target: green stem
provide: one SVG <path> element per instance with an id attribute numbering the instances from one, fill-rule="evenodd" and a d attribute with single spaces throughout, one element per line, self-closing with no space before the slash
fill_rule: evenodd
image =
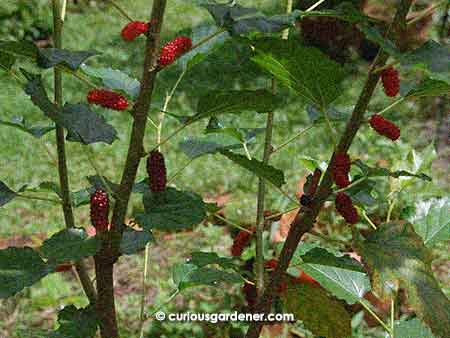
<path id="1" fill-rule="evenodd" d="M 75 222 L 73 213 L 71 200 L 67 165 L 65 145 L 65 133 L 63 127 L 56 124 L 56 137 L 58 164 L 59 177 L 63 210 L 66 228 L 71 228 L 75 227 Z M 53 36 L 55 48 L 62 49 L 62 38 L 63 24 L 67 0 L 52 0 L 53 20 L 54 36 Z M 83 260 L 76 263 L 76 269 L 78 273 L 80 281 L 86 295 L 91 303 L 95 303 L 96 299 L 96 292 L 90 278 Z M 55 67 L 54 72 L 54 92 L 55 104 L 60 107 L 63 105 L 63 92 L 62 75 L 61 70 Z"/>
<path id="2" fill-rule="evenodd" d="M 312 11 L 313 10 L 319 6 L 327 0 L 320 0 L 306 10 L 306 12 Z"/>
<path id="3" fill-rule="evenodd" d="M 194 158 L 192 159 L 191 159 L 174 173 L 168 180 L 167 185 L 169 185 L 174 182 L 174 181 L 191 163 L 196 159 Z"/>
<path id="4" fill-rule="evenodd" d="M 375 230 L 377 230 L 377 228 L 374 222 L 368 217 L 367 213 L 363 210 L 362 211 L 363 217 L 364 217 L 371 227 Z"/>
<path id="5" fill-rule="evenodd" d="M 131 22 L 135 21 L 115 0 L 108 0 L 111 4 L 114 7 L 127 19 Z"/>
<path id="6" fill-rule="evenodd" d="M 26 199 L 31 200 L 43 201 L 50 202 L 57 205 L 62 205 L 62 201 L 60 200 L 53 199 L 41 197 L 35 196 L 26 195 L 21 193 L 17 193 L 15 196 L 18 198 Z"/>
<path id="7" fill-rule="evenodd" d="M 359 300 L 359 302 L 369 314 L 375 318 L 383 327 L 389 334 L 392 338 L 393 337 L 393 333 L 391 329 L 388 325 L 384 323 L 384 321 L 379 318 L 379 317 L 370 307 L 364 300 Z"/>
<path id="8" fill-rule="evenodd" d="M 144 263 L 144 269 L 142 281 L 142 291 L 141 298 L 140 315 L 139 336 L 141 338 L 143 338 L 144 330 L 144 324 L 145 320 L 144 316 L 145 312 L 145 299 L 147 292 L 148 288 L 147 287 L 148 265 L 149 261 L 149 250 L 150 248 L 148 244 L 147 244 L 145 248 Z"/>
<path id="9" fill-rule="evenodd" d="M 102 171 L 99 168 L 97 164 L 95 159 L 95 155 L 93 151 L 88 144 L 85 148 L 87 150 L 85 153 L 88 160 L 90 164 L 93 168 L 100 179 L 105 188 L 109 195 L 115 199 L 117 199 L 118 198 L 114 192 L 112 188 L 102 174 L 101 175 Z"/>
<path id="10" fill-rule="evenodd" d="M 336 190 L 335 193 L 343 192 L 348 190 L 361 183 L 368 179 L 366 178 L 368 177 L 362 177 L 353 182 L 346 187 Z"/>
<path id="11" fill-rule="evenodd" d="M 246 228 L 241 226 L 234 222 L 217 214 L 215 214 L 215 217 L 232 226 L 242 231 L 244 231 L 248 233 L 253 234 L 251 233 L 253 232 Z"/>
<path id="12" fill-rule="evenodd" d="M 390 222 L 392 213 L 393 211 L 393 209 L 395 205 L 396 200 L 394 199 L 392 199 L 389 204 L 389 207 L 387 215 L 386 222 Z"/>
<path id="13" fill-rule="evenodd" d="M 394 107 L 401 103 L 406 99 L 405 97 L 401 97 L 395 101 L 387 107 L 385 108 L 381 111 L 376 114 L 381 115 L 388 111 Z"/>
<path id="14" fill-rule="evenodd" d="M 226 30 L 225 28 L 217 30 L 215 33 L 214 33 L 208 36 L 201 40 L 197 43 L 192 46 L 188 53 L 196 49 L 205 44 L 215 37 L 227 31 Z"/>
<path id="15" fill-rule="evenodd" d="M 304 134 L 306 132 L 314 127 L 314 125 L 311 125 L 307 127 L 284 142 L 273 150 L 272 153 L 273 154 L 279 151 L 284 147 L 288 145 Z"/>

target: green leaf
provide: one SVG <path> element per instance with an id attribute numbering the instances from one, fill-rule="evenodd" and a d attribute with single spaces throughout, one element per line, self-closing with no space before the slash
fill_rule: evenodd
<path id="1" fill-rule="evenodd" d="M 6 298 L 12 296 L 23 289 L 32 285 L 48 274 L 50 271 L 45 263 L 36 251 L 29 247 L 19 248 L 11 247 L 0 251 L 0 298 Z"/>
<path id="2" fill-rule="evenodd" d="M 202 252 L 200 251 L 191 253 L 191 258 L 188 262 L 200 268 L 209 265 L 216 264 L 225 269 L 232 269 L 237 267 L 233 262 L 233 258 L 221 257 L 216 253 L 214 252 Z"/>
<path id="3" fill-rule="evenodd" d="M 377 186 L 377 182 L 373 180 L 368 179 L 346 190 L 346 192 L 351 198 L 353 202 L 362 208 L 369 207 L 376 205 L 377 201 L 372 195 L 373 189 Z M 355 176 L 354 179 L 355 181 L 361 177 Z"/>
<path id="4" fill-rule="evenodd" d="M 132 255 L 138 253 L 143 250 L 144 250 L 146 246 L 149 242 L 154 241 L 152 234 L 148 231 L 137 231 L 129 227 L 125 227 L 120 245 L 120 252 L 125 255 Z"/>
<path id="5" fill-rule="evenodd" d="M 16 60 L 15 56 L 2 52 L 0 52 L 0 70 L 9 71 L 10 71 Z"/>
<path id="6" fill-rule="evenodd" d="M 377 45 L 387 53 L 397 58 L 398 59 L 402 57 L 401 51 L 396 47 L 395 43 L 385 37 L 382 32 L 380 32 L 379 28 L 371 26 L 365 26 L 360 27 L 360 31 L 364 34 L 367 39 L 371 41 Z"/>
<path id="7" fill-rule="evenodd" d="M 75 262 L 85 257 L 91 256 L 95 255 L 100 248 L 101 244 L 99 239 L 96 237 L 89 237 L 84 229 L 80 228 L 72 228 L 68 229 L 65 229 L 55 234 L 50 238 L 44 241 L 40 249 L 44 257 L 48 259 L 52 263 L 56 265 L 65 262 Z"/>
<path id="8" fill-rule="evenodd" d="M 433 40 L 429 40 L 420 47 L 404 56 L 400 59 L 402 64 L 410 68 L 425 71 L 430 78 L 436 80 L 444 81 L 448 84 L 450 84 L 450 45 L 446 44 L 441 44 Z"/>
<path id="9" fill-rule="evenodd" d="M 265 113 L 270 112 L 276 109 L 280 103 L 280 99 L 276 96 L 265 90 L 240 90 L 218 91 L 214 90 L 201 97 L 198 103 L 197 113 L 192 119 L 199 119 L 207 117 L 217 116 L 222 114 L 239 113 L 246 111 L 255 111 L 259 113 Z"/>
<path id="10" fill-rule="evenodd" d="M 205 136 L 197 137 L 188 137 L 179 143 L 179 147 L 182 152 L 191 159 L 194 159 L 201 156 L 208 154 L 213 154 L 221 151 L 227 149 L 235 149 L 243 147 L 242 143 L 235 139 L 237 138 L 226 133 L 219 134 L 218 132 L 214 134 L 209 134 Z"/>
<path id="11" fill-rule="evenodd" d="M 40 138 L 49 132 L 55 129 L 55 125 L 43 126 L 37 126 L 29 125 L 25 119 L 25 118 L 21 116 L 22 117 L 15 117 L 10 121 L 6 121 L 0 120 L 0 125 L 3 125 L 12 127 L 22 131 L 31 135 L 36 138 Z"/>
<path id="12" fill-rule="evenodd" d="M 345 72 L 339 64 L 329 58 L 318 49 L 309 47 L 304 47 L 296 40 L 284 40 L 272 38 L 266 38 L 255 41 L 256 55 L 251 59 L 262 68 L 273 75 L 284 85 L 294 90 L 297 94 L 322 111 L 326 111 L 329 105 L 339 97 L 343 93 L 342 82 L 345 76 Z"/>
<path id="13" fill-rule="evenodd" d="M 26 191 L 37 192 L 52 192 L 58 195 L 59 196 L 61 196 L 61 193 L 59 185 L 57 183 L 48 181 L 45 181 L 41 183 L 36 187 L 32 188 L 26 188 Z"/>
<path id="14" fill-rule="evenodd" d="M 86 308 L 77 309 L 73 304 L 69 306 L 65 306 L 58 314 L 58 319 L 59 327 L 57 330 L 50 334 L 49 338 L 94 338 L 96 335 L 98 323 L 96 312 L 94 306 L 90 306 Z"/>
<path id="15" fill-rule="evenodd" d="M 0 207 L 4 206 L 16 197 L 17 193 L 12 190 L 2 181 L 0 181 Z"/>
<path id="16" fill-rule="evenodd" d="M 200 268 L 192 264 L 181 263 L 174 266 L 173 271 L 173 279 L 177 287 L 180 291 L 192 287 L 205 285 L 218 287 L 223 283 L 234 284 L 244 282 L 240 275 L 234 272 L 227 272 L 213 268 L 203 267 Z"/>
<path id="17" fill-rule="evenodd" d="M 201 223 L 206 216 L 205 205 L 201 197 L 194 193 L 184 191 L 180 191 L 174 188 L 167 188 L 164 192 L 154 193 L 149 190 L 144 192 L 143 199 L 145 213 L 138 213 L 135 218 L 140 225 L 147 230 L 153 229 L 166 230 L 174 230 L 186 228 Z"/>
<path id="18" fill-rule="evenodd" d="M 347 303 L 352 304 L 362 299 L 366 292 L 370 290 L 370 283 L 368 277 L 359 263 L 353 259 L 347 256 L 337 256 L 322 248 L 313 248 L 301 257 L 302 262 L 297 266 L 317 281 L 322 286 L 338 298 L 346 301 Z"/>
<path id="19" fill-rule="evenodd" d="M 286 183 L 283 172 L 282 171 L 253 158 L 254 159 L 250 160 L 246 157 L 242 155 L 233 153 L 227 150 L 224 150 L 220 153 L 225 156 L 237 164 L 246 169 L 250 171 L 259 177 L 264 179 L 278 187 L 280 187 Z"/>
<path id="20" fill-rule="evenodd" d="M 351 318 L 343 303 L 330 297 L 324 289 L 323 289 L 306 284 L 290 285 L 286 292 L 282 294 L 281 298 L 284 304 L 285 312 L 293 314 L 296 320 L 301 320 L 306 328 L 316 336 L 320 336 L 330 338 L 349 338 L 352 336 L 351 327 Z"/>
<path id="21" fill-rule="evenodd" d="M 45 48 L 43 49 L 39 49 L 38 62 L 39 67 L 46 69 L 54 67 L 58 65 L 62 65 L 66 66 L 72 70 L 77 70 L 80 66 L 83 63 L 89 58 L 99 53 L 95 51 L 72 51 L 64 49 L 50 48 Z"/>
<path id="22" fill-rule="evenodd" d="M 412 217 L 411 222 L 413 224 L 415 232 L 422 237 L 422 238 L 426 247 L 431 247 L 440 242 L 450 240 L 450 198 L 443 198 L 441 199 L 433 199 L 426 201 L 419 201 L 416 205 L 416 214 Z"/>
<path id="23" fill-rule="evenodd" d="M 406 163 L 399 163 L 399 164 L 407 166 L 409 171 L 415 174 L 419 174 L 424 172 L 431 173 L 431 166 L 433 162 L 437 157 L 437 154 L 433 143 L 431 143 L 420 152 L 415 151 L 417 150 L 411 149 L 408 153 L 406 159 Z M 409 186 L 413 183 L 413 179 L 402 178 L 401 183 L 401 188 L 404 189 Z"/>
<path id="24" fill-rule="evenodd" d="M 104 86 L 112 90 L 118 90 L 122 91 L 131 97 L 135 99 L 138 95 L 140 90 L 140 82 L 136 79 L 131 77 L 127 74 L 119 70 L 114 69 L 110 68 L 95 68 L 84 65 L 82 65 L 81 68 L 83 72 L 90 76 L 97 78 L 101 80 L 103 85 Z"/>
<path id="25" fill-rule="evenodd" d="M 386 284 L 399 281 L 399 286 L 407 291 L 409 305 L 415 312 L 417 316 L 425 322 L 437 337 L 447 337 L 450 330 L 450 301 L 440 288 L 431 268 L 432 256 L 430 252 L 424 245 L 421 237 L 414 232 L 411 224 L 387 223 L 381 225 L 364 240 L 356 242 L 356 248 L 370 270 L 374 289 L 381 295 L 384 293 Z"/>
<path id="26" fill-rule="evenodd" d="M 89 183 L 90 183 L 92 187 L 92 191 L 100 189 L 106 191 L 110 190 L 107 188 L 110 188 L 114 193 L 118 193 L 120 188 L 120 184 L 115 183 L 110 180 L 105 176 L 100 177 L 99 175 L 94 175 L 92 176 L 88 176 L 87 179 Z M 107 187 L 105 184 L 106 181 Z"/>
<path id="27" fill-rule="evenodd" d="M 45 115 L 51 119 L 56 123 L 64 127 L 68 132 L 67 140 L 71 141 L 80 142 L 84 144 L 88 144 L 100 142 L 104 142 L 110 144 L 117 138 L 115 129 L 110 125 L 106 121 L 103 117 L 91 111 L 88 105 L 84 104 L 67 104 L 61 109 L 51 102 L 48 97 L 40 76 L 36 76 L 25 72 L 23 73 L 31 79 L 25 87 L 25 92 L 30 96 L 33 103 L 43 111 Z"/>
<path id="28" fill-rule="evenodd" d="M 16 57 L 23 57 L 27 58 L 36 59 L 38 55 L 38 49 L 35 44 L 27 41 L 0 41 L 0 51 L 6 54 Z"/>
<path id="29" fill-rule="evenodd" d="M 410 320 L 404 321 L 399 321 L 395 322 L 394 329 L 394 334 L 396 338 L 434 338 L 434 337 L 430 329 L 422 323 L 419 319 L 415 318 Z"/>
<path id="30" fill-rule="evenodd" d="M 425 181 L 431 182 L 432 178 L 427 175 L 423 173 L 414 174 L 409 172 L 405 170 L 391 171 L 389 169 L 380 167 L 370 167 L 360 160 L 356 160 L 352 163 L 360 168 L 363 173 L 365 177 L 392 177 L 396 178 L 403 177 L 415 177 Z"/>
<path id="31" fill-rule="evenodd" d="M 448 82 L 427 78 L 420 83 L 406 94 L 406 97 L 409 98 L 415 97 L 416 98 L 422 97 L 437 96 L 444 96 L 450 94 L 450 83 Z"/>

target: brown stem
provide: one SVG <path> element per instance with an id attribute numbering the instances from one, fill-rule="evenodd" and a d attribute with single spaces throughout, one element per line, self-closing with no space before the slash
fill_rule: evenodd
<path id="1" fill-rule="evenodd" d="M 115 338 L 119 337 L 115 308 L 114 285 L 113 275 L 114 263 L 111 253 L 105 246 L 95 257 L 95 265 L 97 289 L 98 290 L 96 308 L 97 316 L 100 322 L 100 332 L 102 338 Z"/>
<path id="2" fill-rule="evenodd" d="M 98 298 L 97 303 L 97 313 L 101 323 L 101 338 L 118 338 L 118 332 L 115 308 L 113 277 L 113 269 L 119 255 L 119 246 L 122 235 L 124 223 L 133 186 L 141 158 L 144 151 L 143 146 L 147 117 L 151 104 L 153 90 L 157 73 L 156 63 L 158 54 L 160 35 L 167 0 L 153 0 L 151 19 L 152 24 L 147 38 L 140 93 L 132 112 L 134 118 L 126 161 L 113 213 L 111 224 L 111 231 L 103 234 L 102 248 L 95 258 Z"/>
<path id="3" fill-rule="evenodd" d="M 302 207 L 291 225 L 290 229 L 279 258 L 278 263 L 271 280 L 256 308 L 255 312 L 268 314 L 271 309 L 275 291 L 279 288 L 281 277 L 287 269 L 295 251 L 303 235 L 311 230 L 318 215 L 325 201 L 332 191 L 332 183 L 331 166 L 329 165 L 311 205 L 308 207 Z M 366 110 L 379 80 L 380 75 L 372 72 L 370 72 L 367 80 L 349 121 L 337 147 L 336 152 L 347 152 L 353 140 L 363 121 Z M 404 26 L 406 17 L 412 4 L 412 0 L 402 0 L 399 6 L 394 20 L 394 24 L 398 28 Z M 263 322 L 251 322 L 245 338 L 258 338 L 264 324 Z M 370 69 L 372 70 L 385 64 L 388 58 L 388 54 L 382 53 L 377 57 L 374 66 Z M 332 163 L 334 159 L 334 152 L 329 162 Z"/>
<path id="4" fill-rule="evenodd" d="M 65 146 L 65 135 L 63 127 L 56 125 L 56 137 L 58 164 L 58 168 L 61 193 L 62 205 L 66 227 L 71 228 L 75 227 L 75 224 L 70 195 L 70 191 Z M 62 38 L 63 20 L 62 13 L 65 6 L 65 0 L 53 0 L 54 41 L 55 47 L 61 49 L 62 47 Z M 81 284 L 90 302 L 94 303 L 96 299 L 96 292 L 88 274 L 87 269 L 83 261 L 76 262 L 76 270 L 80 279 Z M 55 67 L 54 72 L 54 96 L 56 105 L 62 106 L 63 102 L 62 79 L 62 75 L 61 70 Z"/>

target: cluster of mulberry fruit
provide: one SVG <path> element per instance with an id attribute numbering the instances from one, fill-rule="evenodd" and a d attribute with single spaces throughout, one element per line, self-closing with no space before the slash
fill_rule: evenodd
<path id="1" fill-rule="evenodd" d="M 400 82 L 399 75 L 398 71 L 394 68 L 393 67 L 389 67 L 381 72 L 381 77 L 385 94 L 390 97 L 394 97 L 398 95 L 400 88 Z"/>
<path id="2" fill-rule="evenodd" d="M 90 212 L 91 224 L 96 228 L 96 232 L 100 232 L 107 231 L 109 227 L 109 222 L 108 218 L 109 212 L 109 199 L 108 195 L 105 191 L 101 190 L 97 190 L 91 195 L 90 204 Z"/>
<path id="3" fill-rule="evenodd" d="M 335 205 L 336 209 L 339 213 L 345 220 L 347 222 L 351 224 L 356 224 L 359 220 L 359 216 L 357 211 L 352 202 L 351 198 L 347 194 L 343 192 L 340 192 L 336 194 Z"/>
<path id="4" fill-rule="evenodd" d="M 249 231 L 247 231 L 241 230 L 233 240 L 233 244 L 231 248 L 231 252 L 232 256 L 236 257 L 240 257 L 242 254 L 244 250 L 250 243 L 252 239 L 255 229 L 253 228 Z"/>
<path id="5" fill-rule="evenodd" d="M 122 29 L 121 34 L 123 40 L 128 41 L 133 41 L 139 36 L 147 32 L 149 28 L 149 24 L 145 22 L 135 21 L 129 23 Z"/>
<path id="6" fill-rule="evenodd" d="M 158 64 L 161 68 L 171 64 L 178 58 L 187 52 L 192 48 L 192 40 L 188 37 L 180 36 L 171 41 L 164 46 L 161 51 L 159 57 Z"/>
<path id="7" fill-rule="evenodd" d="M 120 94 L 115 92 L 103 89 L 93 89 L 88 93 L 87 97 L 87 101 L 91 104 L 96 104 L 109 109 L 120 111 L 126 110 L 128 108 L 129 104 L 126 98 Z"/>
<path id="8" fill-rule="evenodd" d="M 350 183 L 348 175 L 349 175 L 351 164 L 351 160 L 347 153 L 337 153 L 334 158 L 332 166 L 332 173 L 333 179 L 337 186 L 341 189 L 347 187 Z"/>
<path id="9" fill-rule="evenodd" d="M 167 183 L 167 176 L 166 171 L 165 160 L 163 154 L 155 150 L 150 153 L 147 160 L 147 172 L 149 177 L 150 187 L 151 192 L 160 192 L 165 191 Z"/>
<path id="10" fill-rule="evenodd" d="M 393 123 L 382 116 L 377 114 L 373 114 L 375 115 L 372 115 L 369 121 L 370 126 L 378 133 L 392 140 L 392 141 L 396 141 L 400 136 L 400 129 Z"/>

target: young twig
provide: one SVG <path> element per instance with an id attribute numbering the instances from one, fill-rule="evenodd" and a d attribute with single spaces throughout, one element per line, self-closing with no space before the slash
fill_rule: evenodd
<path id="1" fill-rule="evenodd" d="M 66 228 L 71 228 L 75 227 L 75 222 L 73 213 L 71 200 L 67 165 L 65 145 L 65 133 L 63 127 L 56 124 L 56 140 L 57 148 L 58 168 L 62 203 Z M 55 48 L 62 49 L 62 37 L 63 23 L 65 14 L 66 0 L 52 0 L 53 20 L 54 35 L 53 37 Z M 85 293 L 91 303 L 95 303 L 96 299 L 96 292 L 88 274 L 87 269 L 83 261 L 76 262 L 76 269 Z M 61 71 L 57 66 L 54 70 L 54 92 L 55 104 L 61 107 L 63 103 L 62 76 Z"/>

